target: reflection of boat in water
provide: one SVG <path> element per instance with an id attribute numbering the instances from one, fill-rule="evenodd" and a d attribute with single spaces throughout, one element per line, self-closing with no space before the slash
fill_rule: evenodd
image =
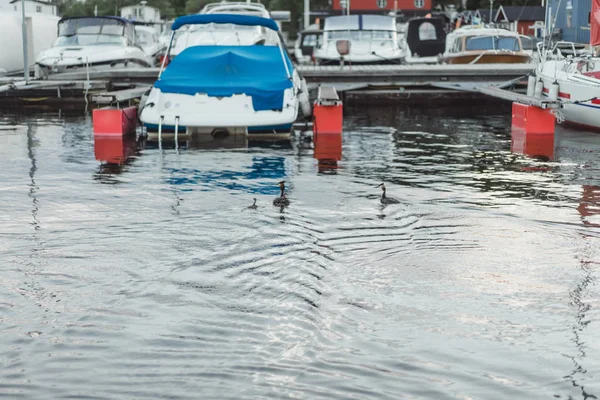
<path id="1" fill-rule="evenodd" d="M 165 168 L 169 175 L 167 183 L 178 186 L 188 186 L 191 191 L 196 185 L 202 190 L 213 190 L 217 188 L 222 188 L 234 191 L 241 191 L 248 193 L 267 195 L 279 195 L 279 189 L 273 182 L 285 180 L 289 175 L 286 171 L 290 168 L 286 165 L 286 157 L 270 156 L 250 156 L 250 158 L 241 155 L 237 158 L 237 168 L 230 164 L 225 168 L 215 168 L 214 166 L 219 164 L 218 160 L 222 160 L 222 155 L 218 152 L 212 153 L 208 152 L 203 154 L 203 160 L 207 168 L 203 170 L 199 168 Z M 211 162 L 211 158 L 215 158 L 215 162 Z"/>

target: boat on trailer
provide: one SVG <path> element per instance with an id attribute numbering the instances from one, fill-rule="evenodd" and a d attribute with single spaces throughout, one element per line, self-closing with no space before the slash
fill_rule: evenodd
<path id="1" fill-rule="evenodd" d="M 231 134 L 282 133 L 289 134 L 300 112 L 307 118 L 311 113 L 306 82 L 298 73 L 284 48 L 284 43 L 280 39 L 277 45 L 204 45 L 187 47 L 166 66 L 164 60 L 157 80 L 147 97 L 140 104 L 139 113 L 141 122 L 145 125 L 150 139 L 160 137 L 164 133 L 173 133 L 177 137 L 199 135 L 226 136 Z M 172 38 L 167 51 L 168 59 L 175 33 L 183 26 L 205 24 L 233 24 L 247 26 L 259 26 L 278 32 L 278 26 L 274 20 L 255 16 L 228 14 L 197 14 L 178 18 L 172 25 Z"/>

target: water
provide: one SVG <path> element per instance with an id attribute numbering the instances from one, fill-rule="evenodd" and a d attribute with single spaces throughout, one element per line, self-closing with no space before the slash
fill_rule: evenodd
<path id="1" fill-rule="evenodd" d="M 90 118 L 49 113 L 30 116 L 4 114 L 0 119 L 0 202 L 0 398 L 148 399 L 247 398 L 358 399 L 593 399 L 600 396 L 600 349 L 598 272 L 600 235 L 600 136 L 560 130 L 554 153 L 539 158 L 511 152 L 509 107 L 454 108 L 418 109 L 386 107 L 349 109 L 340 157 L 335 142 L 312 144 L 296 137 L 291 145 L 252 146 L 246 149 L 159 148 L 142 145 L 123 167 L 102 167 L 96 159 Z M 272 206 L 281 179 L 287 182 L 291 207 L 281 210 Z M 383 207 L 379 201 L 381 181 L 400 203 Z M 258 210 L 246 209 L 257 197 Z"/>

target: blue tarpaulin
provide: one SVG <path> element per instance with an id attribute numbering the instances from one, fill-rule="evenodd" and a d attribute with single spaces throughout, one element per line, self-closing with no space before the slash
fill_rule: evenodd
<path id="1" fill-rule="evenodd" d="M 269 28 L 275 31 L 279 30 L 277 23 L 272 19 L 248 15 L 216 13 L 218 14 L 203 14 L 189 15 L 177 18 L 173 23 L 171 29 L 174 31 L 185 25 L 194 24 L 207 24 L 211 23 L 224 24 L 232 24 L 254 26 L 261 26 Z"/>
<path id="2" fill-rule="evenodd" d="M 269 110 L 279 110 L 283 108 L 283 93 L 285 89 L 292 87 L 292 81 L 288 78 L 279 47 L 275 46 L 254 46 L 198 46 L 188 47 L 173 59 L 154 86 L 164 93 L 175 93 L 193 95 L 203 93 L 213 97 L 227 97 L 237 94 L 245 94 L 252 97 L 254 111 Z M 291 74 L 293 70 L 292 64 L 284 51 L 285 59 Z"/>

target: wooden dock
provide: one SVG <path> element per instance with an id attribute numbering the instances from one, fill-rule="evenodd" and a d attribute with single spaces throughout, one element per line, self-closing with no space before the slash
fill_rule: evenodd
<path id="1" fill-rule="evenodd" d="M 461 98 L 491 95 L 474 89 L 479 86 L 490 86 L 501 87 L 522 85 L 527 75 L 534 70 L 535 64 L 504 64 L 446 65 L 401 65 L 319 66 L 301 65 L 296 68 L 307 81 L 310 91 L 315 92 L 320 85 L 332 86 L 347 100 L 348 96 L 367 96 L 373 100 L 381 96 L 399 96 L 399 101 L 412 95 L 425 98 L 439 96 L 449 97 L 460 94 Z M 132 101 L 142 96 L 156 80 L 159 72 L 159 68 L 143 68 L 139 69 L 115 69 L 103 71 L 83 71 L 55 74 L 44 80 L 31 80 L 26 86 L 21 78 L 12 80 L 5 78 L 0 78 L 0 104 L 18 105 L 32 103 L 72 103 L 82 105 L 94 104 L 105 105 Z"/>

